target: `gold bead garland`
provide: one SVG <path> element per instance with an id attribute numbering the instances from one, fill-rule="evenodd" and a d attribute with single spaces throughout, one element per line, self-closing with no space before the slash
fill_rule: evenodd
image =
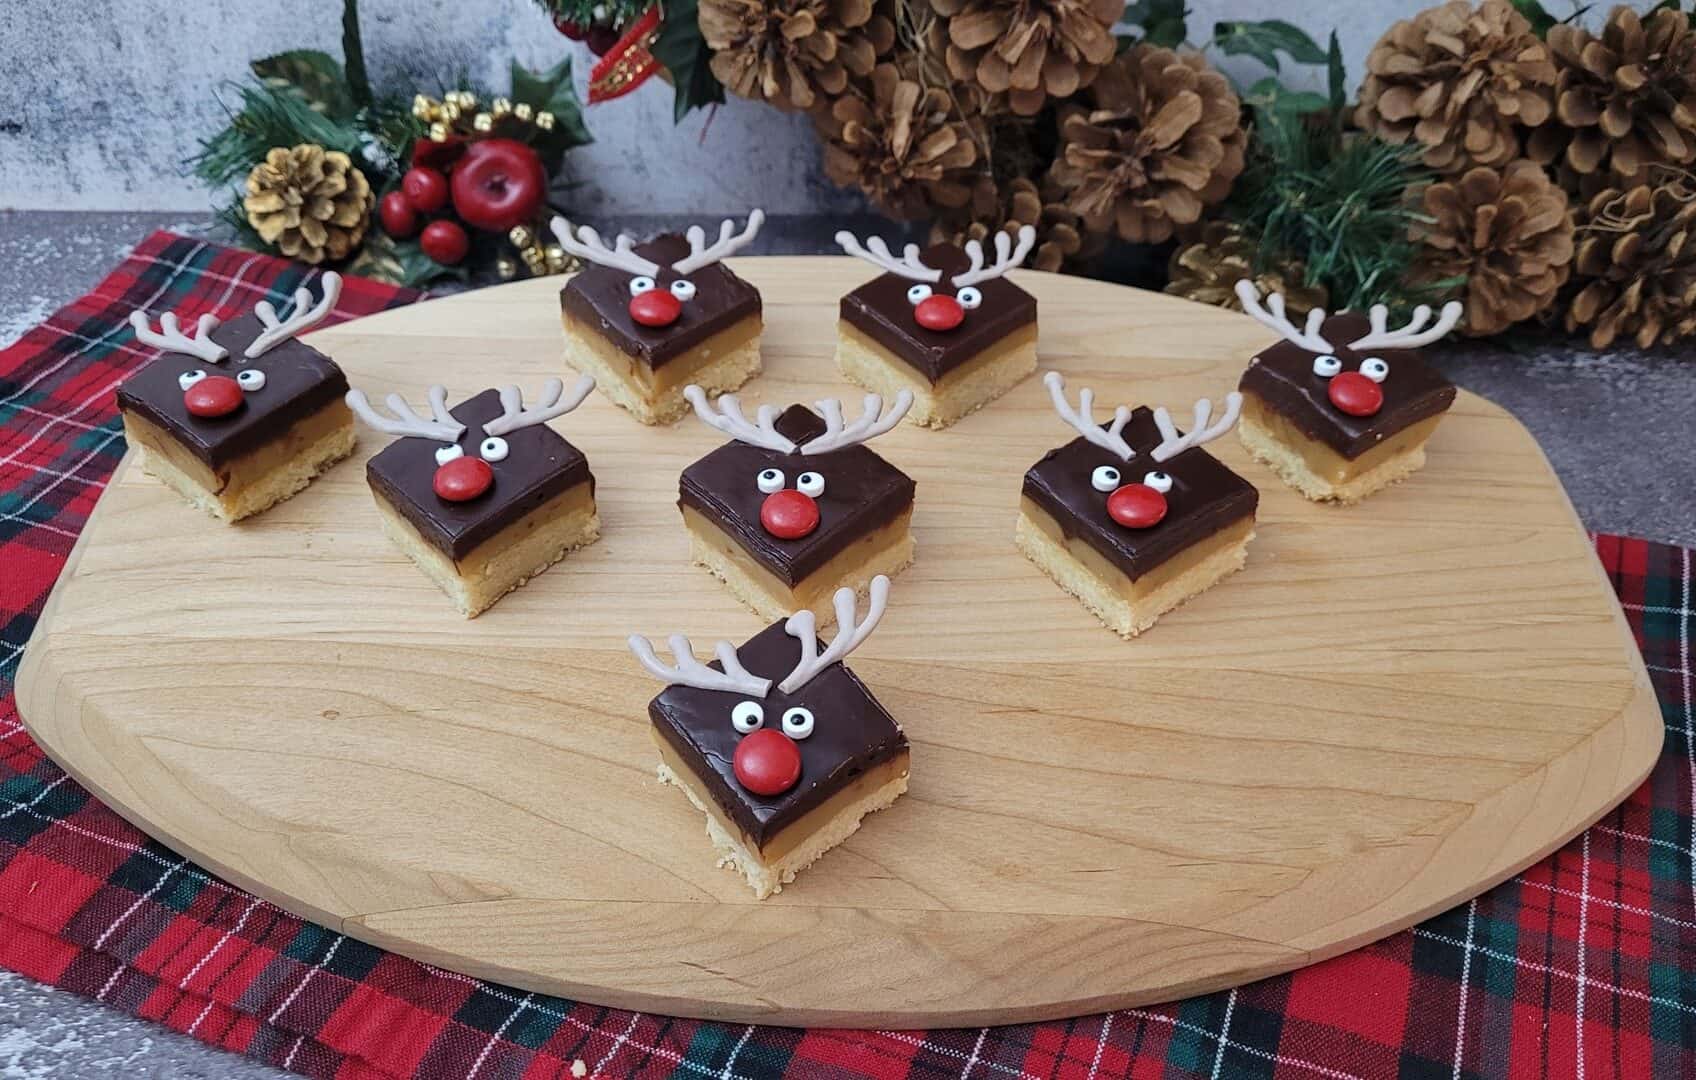
<path id="1" fill-rule="evenodd" d="M 439 100 L 423 94 L 414 95 L 411 112 L 415 117 L 428 123 L 428 137 L 434 142 L 444 142 L 455 136 L 488 135 L 498 133 L 503 126 L 511 126 L 510 134 L 523 139 L 527 127 L 544 133 L 553 131 L 557 123 L 557 117 L 550 111 L 536 109 L 527 103 L 514 104 L 509 98 L 498 97 L 491 100 L 486 109 L 480 109 L 476 96 L 468 91 L 449 91 Z"/>

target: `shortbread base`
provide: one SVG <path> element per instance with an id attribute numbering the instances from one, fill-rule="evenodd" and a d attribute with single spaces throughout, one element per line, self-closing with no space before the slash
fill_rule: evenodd
<path id="1" fill-rule="evenodd" d="M 910 390 L 915 400 L 905 419 L 910 422 L 928 428 L 944 428 L 1001 396 L 1036 370 L 1037 324 L 1033 322 L 988 347 L 962 365 L 950 371 L 934 384 L 888 349 L 845 321 L 839 321 L 837 363 L 845 377 L 891 401 L 901 389 Z"/>
<path id="2" fill-rule="evenodd" d="M 1254 536 L 1252 515 L 1228 526 L 1135 580 L 1127 577 L 1081 541 L 1065 542 L 1058 526 L 1043 510 L 1024 500 L 1014 534 L 1020 551 L 1113 631 L 1129 639 L 1152 627 L 1161 616 L 1245 566 L 1247 546 Z"/>
<path id="3" fill-rule="evenodd" d="M 1442 418 L 1442 413 L 1411 425 L 1353 459 L 1346 458 L 1321 441 L 1310 438 L 1253 394 L 1245 394 L 1238 430 L 1240 440 L 1254 458 L 1272 470 L 1284 482 L 1312 501 L 1352 504 L 1418 471 L 1426 463 L 1425 444 Z"/>
<path id="4" fill-rule="evenodd" d="M 683 395 L 685 385 L 699 385 L 711 395 L 734 391 L 762 371 L 760 348 L 762 322 L 759 314 L 751 315 L 712 336 L 685 355 L 671 359 L 657 369 L 649 369 L 587 325 L 565 313 L 561 315 L 565 333 L 565 363 L 580 373 L 595 377 L 598 390 L 646 424 L 663 426 L 679 419 L 692 408 Z"/>

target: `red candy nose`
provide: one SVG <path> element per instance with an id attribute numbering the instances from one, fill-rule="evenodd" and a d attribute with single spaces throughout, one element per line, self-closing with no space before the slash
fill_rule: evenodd
<path id="1" fill-rule="evenodd" d="M 798 490 L 786 489 L 769 494 L 762 504 L 760 517 L 763 527 L 774 536 L 788 540 L 799 539 L 812 533 L 819 524 L 820 516 L 816 500 Z"/>
<path id="2" fill-rule="evenodd" d="M 1107 499 L 1107 508 L 1110 516 L 1119 524 L 1128 528 L 1139 529 L 1152 527 L 1163 519 L 1167 511 L 1167 502 L 1163 494 L 1151 487 L 1139 483 L 1120 486 Z"/>
<path id="3" fill-rule="evenodd" d="M 1383 406 L 1383 393 L 1378 383 L 1356 371 L 1341 372 L 1331 379 L 1328 388 L 1328 395 L 1332 404 L 1342 411 L 1352 416 L 1363 417 L 1375 415 Z"/>
<path id="4" fill-rule="evenodd" d="M 633 296 L 629 303 L 629 311 L 632 319 L 640 325 L 655 328 L 663 328 L 677 321 L 682 311 L 682 303 L 669 291 L 656 288 Z"/>
<path id="5" fill-rule="evenodd" d="M 774 728 L 759 728 L 741 739 L 733 756 L 733 771 L 739 783 L 748 790 L 762 796 L 779 796 L 795 785 L 801 774 L 801 755 L 794 740 Z"/>
<path id="6" fill-rule="evenodd" d="M 184 406 L 191 415 L 203 418 L 214 418 L 229 415 L 243 404 L 243 391 L 235 380 L 226 376 L 206 376 L 190 386 L 184 393 Z"/>
<path id="7" fill-rule="evenodd" d="M 938 332 L 949 331 L 959 326 L 964 319 L 964 310 L 955 297 L 937 294 L 929 297 L 919 303 L 914 311 L 916 321 L 925 329 Z"/>
<path id="8" fill-rule="evenodd" d="M 493 480 L 493 471 L 489 464 L 481 458 L 469 457 L 459 457 L 439 466 L 434 475 L 433 487 L 436 494 L 443 499 L 452 502 L 462 502 L 477 498 L 490 488 Z"/>

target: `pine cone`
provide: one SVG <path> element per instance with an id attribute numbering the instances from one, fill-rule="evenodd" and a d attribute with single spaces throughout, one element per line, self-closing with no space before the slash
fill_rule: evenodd
<path id="1" fill-rule="evenodd" d="M 1568 331 L 1590 327 L 1589 342 L 1596 349 L 1607 349 L 1621 334 L 1632 338 L 1640 348 L 1672 343 L 1696 335 L 1696 182 L 1689 174 L 1655 173 L 1660 183 L 1602 190 L 1580 211 L 1574 272 L 1584 285 L 1572 299 L 1565 319 Z"/>
<path id="2" fill-rule="evenodd" d="M 845 92 L 850 76 L 862 79 L 871 73 L 879 57 L 894 47 L 895 27 L 889 16 L 878 12 L 872 0 L 700 0 L 698 21 L 705 41 L 713 51 L 709 69 L 730 92 L 789 109 L 813 109 L 821 97 L 832 98 Z"/>
<path id="3" fill-rule="evenodd" d="M 1256 269 L 1256 244 L 1230 222 L 1212 220 L 1203 227 L 1198 240 L 1174 251 L 1169 262 L 1166 293 L 1213 306 L 1242 311 L 1241 302 L 1234 289 L 1238 280 L 1250 280 L 1262 295 L 1275 292 L 1283 295 L 1288 310 L 1298 319 L 1311 310 L 1328 306 L 1328 295 L 1324 285 L 1307 285 L 1305 266 L 1300 260 L 1264 263 Z"/>
<path id="4" fill-rule="evenodd" d="M 1117 46 L 1111 29 L 1124 10 L 1123 0 L 931 0 L 931 5 L 946 24 L 946 64 L 951 75 L 960 82 L 977 84 L 992 94 L 1006 94 L 1012 111 L 1024 117 L 1037 114 L 1049 96 L 1064 100 L 1091 83 L 1101 68 L 1113 58 Z"/>
<path id="5" fill-rule="evenodd" d="M 253 168 L 247 179 L 243 205 L 248 221 L 266 243 L 274 245 L 284 255 L 310 264 L 342 260 L 362 243 L 375 200 L 368 181 L 346 154 L 309 143 L 290 148 L 271 148 L 264 161 Z"/>
<path id="6" fill-rule="evenodd" d="M 1198 221 L 1204 208 L 1222 201 L 1244 165 L 1246 134 L 1241 125 L 1239 100 L 1226 79 L 1197 54 L 1141 44 L 1116 57 L 1081 96 L 1089 107 L 1067 106 L 1060 113 L 1061 144 L 1051 174 L 1066 193 L 1068 206 L 1096 233 L 1116 229 L 1121 239 L 1154 244 L 1168 239 L 1177 227 Z"/>
<path id="7" fill-rule="evenodd" d="M 974 181 L 973 167 L 980 158 L 970 128 L 945 89 L 924 85 L 892 63 L 877 64 L 865 90 L 851 87 L 816 124 L 826 141 L 823 158 L 827 174 L 836 184 L 858 187 L 874 202 L 899 217 L 925 216 L 935 208 L 962 208 L 971 200 Z"/>
<path id="8" fill-rule="evenodd" d="M 1605 187 L 1630 188 L 1650 181 L 1644 169 L 1657 164 L 1688 166 L 1696 161 L 1696 33 L 1685 14 L 1675 10 L 1656 10 L 1645 20 L 1627 6 L 1613 9 L 1599 37 L 1569 23 L 1552 26 L 1547 39 L 1558 69 L 1555 121 L 1534 133 L 1527 146 L 1531 157 L 1548 166 L 1560 161 L 1563 180 L 1569 191 L 1591 194 Z"/>
<path id="9" fill-rule="evenodd" d="M 985 241 L 997 227 L 1015 237 L 1020 227 L 1031 224 L 1037 231 L 1037 242 L 1025 265 L 1048 272 L 1075 271 L 1103 248 L 1102 238 L 1084 233 L 1079 217 L 1065 206 L 1061 193 L 1051 185 L 1045 191 L 1035 182 L 1021 177 L 1011 181 L 1000 190 L 986 177 L 976 186 L 966 214 L 939 218 L 930 229 L 930 242 L 963 246 L 967 240 Z"/>
<path id="10" fill-rule="evenodd" d="M 1417 280 L 1432 282 L 1464 277 L 1465 332 L 1488 336 L 1537 314 L 1552 304 L 1570 272 L 1574 248 L 1574 226 L 1566 195 L 1536 163 L 1522 158 L 1501 171 L 1478 166 L 1459 177 L 1427 186 L 1423 197 L 1424 209 L 1433 222 L 1413 228 L 1411 238 L 1423 245 L 1414 274 Z"/>
<path id="11" fill-rule="evenodd" d="M 1453 0 L 1393 25 L 1370 51 L 1355 117 L 1358 126 L 1389 142 L 1402 145 L 1411 137 L 1424 147 L 1423 162 L 1440 172 L 1457 173 L 1476 165 L 1500 166 L 1520 156 L 1520 129 L 1541 126 L 1551 115 L 1556 69 L 1547 46 L 1535 36 L 1528 21 L 1506 0 L 1485 0 L 1475 11 L 1469 0 Z"/>

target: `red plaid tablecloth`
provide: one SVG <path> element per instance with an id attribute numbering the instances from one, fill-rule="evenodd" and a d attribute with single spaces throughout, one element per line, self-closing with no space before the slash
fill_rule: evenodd
<path id="1" fill-rule="evenodd" d="M 489 984 L 392 955 L 292 916 L 211 876 L 128 825 L 47 760 L 18 723 L 10 679 L 49 589 L 124 447 L 111 391 L 143 357 L 124 319 L 133 307 L 231 316 L 264 296 L 284 300 L 309 272 L 289 263 L 159 232 L 92 292 L 0 354 L 0 964 L 266 1062 L 318 1077 L 569 1077 L 577 1060 L 598 1075 L 1050 1078 L 1100 1076 L 1446 1077 L 1696 1075 L 1696 815 L 1692 551 L 1604 535 L 1596 543 L 1651 669 L 1668 727 L 1665 754 L 1648 782 L 1601 822 L 1547 860 L 1473 901 L 1374 945 L 1293 974 L 1174 1004 L 1043 1024 L 974 1030 L 818 1031 L 716 1024 L 607 1009 Z M 337 316 L 358 315 L 410 302 L 416 295 L 350 277 Z"/>

